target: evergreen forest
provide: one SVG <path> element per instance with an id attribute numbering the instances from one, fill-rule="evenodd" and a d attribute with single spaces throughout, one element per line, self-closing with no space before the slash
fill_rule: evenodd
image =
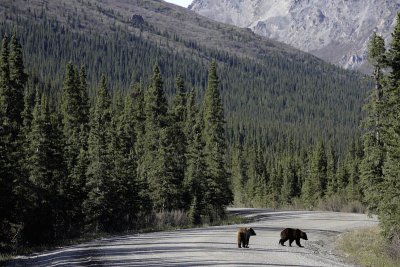
<path id="1" fill-rule="evenodd" d="M 54 18 L 47 17 L 46 12 L 30 11 L 35 20 L 10 14 L 1 24 L 0 77 L 0 242 L 2 251 L 21 246 L 31 246 L 80 236 L 85 233 L 113 233 L 141 229 L 161 212 L 181 211 L 186 214 L 191 225 L 211 223 L 225 217 L 227 206 L 250 207 L 325 209 L 336 211 L 369 212 L 379 216 L 384 234 L 390 241 L 400 237 L 400 153 L 399 149 L 400 27 L 400 14 L 393 35 L 393 41 L 387 46 L 378 34 L 374 34 L 369 45 L 369 60 L 374 69 L 372 82 L 355 72 L 345 71 L 307 55 L 274 50 L 260 56 L 260 60 L 204 46 L 158 29 L 150 24 L 141 24 L 142 31 L 173 40 L 191 49 L 174 52 L 151 39 L 130 34 L 115 26 L 107 36 L 70 29 Z M 361 111 L 362 102 L 366 98 L 365 109 Z"/>

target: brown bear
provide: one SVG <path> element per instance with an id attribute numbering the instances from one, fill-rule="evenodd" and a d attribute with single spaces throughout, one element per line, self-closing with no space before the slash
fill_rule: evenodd
<path id="1" fill-rule="evenodd" d="M 300 238 L 306 240 L 308 240 L 307 235 L 306 233 L 298 229 L 289 228 L 285 228 L 280 234 L 281 238 L 279 241 L 279 244 L 283 245 L 281 246 L 285 246 L 284 244 L 288 239 L 289 241 L 289 245 L 290 247 L 292 243 L 295 239 L 296 240 L 296 244 L 300 247 L 304 247 L 300 244 Z"/>
<path id="2" fill-rule="evenodd" d="M 242 248 L 248 248 L 250 236 L 254 236 L 256 235 L 255 231 L 251 228 L 239 228 L 237 232 L 237 240 L 238 248 L 244 247 Z"/>

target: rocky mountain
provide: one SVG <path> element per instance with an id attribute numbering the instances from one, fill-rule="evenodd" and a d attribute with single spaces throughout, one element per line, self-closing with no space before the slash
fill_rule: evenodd
<path id="1" fill-rule="evenodd" d="M 194 0 L 189 9 L 214 20 L 250 29 L 257 34 L 277 40 L 293 46 L 299 49 L 310 53 L 327 61 L 348 68 L 353 69 L 363 68 L 366 60 L 367 43 L 374 30 L 384 36 L 387 42 L 390 38 L 390 33 L 394 26 L 396 14 L 400 11 L 400 0 Z"/>

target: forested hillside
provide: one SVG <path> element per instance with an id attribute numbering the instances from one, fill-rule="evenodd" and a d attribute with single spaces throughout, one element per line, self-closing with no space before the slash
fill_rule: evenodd
<path id="1" fill-rule="evenodd" d="M 2 44 L 0 65 L 1 135 L 1 239 L 5 247 L 39 243 L 101 231 L 111 232 L 143 228 L 143 221 L 154 224 L 160 213 L 180 210 L 192 225 L 224 218 L 224 208 L 229 205 L 253 207 L 279 207 L 297 205 L 307 208 L 362 210 L 364 202 L 364 189 L 361 183 L 360 165 L 365 155 L 358 128 L 362 113 L 361 108 L 367 89 L 373 85 L 357 73 L 345 71 L 286 46 L 258 37 L 247 31 L 211 21 L 184 9 L 158 1 L 18 1 L 0 2 Z"/>
<path id="2" fill-rule="evenodd" d="M 297 142 L 308 144 L 320 139 L 331 140 L 340 145 L 341 150 L 356 133 L 361 113 L 361 106 L 367 87 L 366 83 L 359 74 L 343 71 L 316 58 L 283 45 L 255 35 L 249 31 L 218 23 L 202 17 L 190 11 L 159 1 L 25 1 L 19 0 L 0 2 L 2 22 L 1 32 L 11 33 L 14 27 L 24 47 L 28 72 L 37 77 L 55 93 L 59 93 L 65 65 L 70 60 L 86 67 L 90 84 L 97 84 L 102 73 L 107 73 L 113 90 L 126 90 L 133 78 L 147 84 L 153 63 L 158 64 L 165 79 L 166 91 L 169 96 L 174 92 L 174 78 L 180 72 L 189 88 L 196 87 L 201 98 L 206 80 L 206 70 L 211 58 L 215 58 L 219 63 L 221 74 L 221 93 L 226 113 L 229 140 L 232 144 L 245 136 L 247 141 L 253 143 L 255 139 L 265 147 L 293 138 Z"/>

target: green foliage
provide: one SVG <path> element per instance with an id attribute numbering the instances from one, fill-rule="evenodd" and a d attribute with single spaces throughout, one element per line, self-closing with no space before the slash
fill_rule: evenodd
<path id="1" fill-rule="evenodd" d="M 49 242 L 54 239 L 63 235 L 61 227 L 63 215 L 62 203 L 60 181 L 64 180 L 64 169 L 62 153 L 62 146 L 60 140 L 61 135 L 57 124 L 57 120 L 51 115 L 46 97 L 42 95 L 37 91 L 35 99 L 35 106 L 33 112 L 33 116 L 31 130 L 28 136 L 29 147 L 26 162 L 29 175 L 28 179 L 27 198 L 24 206 L 26 211 L 23 218 L 24 225 L 23 232 L 24 239 L 30 243 Z"/>
<path id="2" fill-rule="evenodd" d="M 202 112 L 201 114 L 200 112 L 196 122 L 193 126 L 191 139 L 189 139 L 187 151 L 187 170 L 184 182 L 184 187 L 187 201 L 190 205 L 190 213 L 193 224 L 200 224 L 204 216 L 208 215 L 206 209 L 208 204 L 206 198 L 207 184 L 209 174 L 207 170 L 206 160 L 204 152 L 204 146 L 205 146 L 202 128 L 204 124 Z"/>
<path id="3" fill-rule="evenodd" d="M 82 212 L 82 203 L 85 197 L 85 193 L 84 189 L 86 182 L 86 169 L 88 162 L 87 156 L 88 120 L 89 120 L 86 75 L 83 67 L 79 73 L 72 63 L 68 63 L 66 67 L 66 71 L 63 84 L 61 99 L 61 116 L 64 144 L 64 160 L 67 167 L 68 176 L 64 183 L 63 188 L 65 196 L 65 209 L 68 214 L 68 229 L 79 229 L 84 216 Z"/>
<path id="4" fill-rule="evenodd" d="M 245 186 L 248 180 L 247 171 L 247 167 L 246 162 L 243 155 L 243 148 L 240 143 L 233 148 L 231 164 L 231 178 L 232 190 L 234 193 L 234 199 L 233 204 L 237 207 L 241 206 L 245 206 L 245 200 L 247 196 L 246 190 Z"/>
<path id="5" fill-rule="evenodd" d="M 10 241 L 10 235 L 5 233 L 10 233 L 17 218 L 13 211 L 16 207 L 18 201 L 14 185 L 20 178 L 24 174 L 21 170 L 22 144 L 20 133 L 22 126 L 22 119 L 21 115 L 24 107 L 23 92 L 26 81 L 26 75 L 24 72 L 24 66 L 22 60 L 22 54 L 21 47 L 14 33 L 10 42 L 7 36 L 3 37 L 0 53 L 0 204 L 0 240 Z"/>
<path id="6" fill-rule="evenodd" d="M 327 179 L 327 160 L 325 152 L 324 144 L 320 141 L 315 147 L 310 162 L 309 176 L 306 179 L 302 189 L 302 196 L 306 205 L 313 207 L 316 203 L 319 198 L 323 197 L 326 189 L 327 182 L 326 177 Z"/>
<path id="7" fill-rule="evenodd" d="M 153 204 L 153 208 L 157 210 L 171 210 L 174 206 L 172 198 L 178 193 L 176 189 L 177 185 L 175 182 L 170 184 L 167 182 L 174 178 L 171 172 L 169 172 L 167 162 L 169 156 L 171 143 L 167 135 L 168 109 L 168 105 L 163 88 L 163 83 L 159 67 L 154 65 L 153 70 L 153 75 L 151 80 L 151 84 L 145 95 L 144 110 L 145 118 L 144 152 L 141 167 L 142 174 L 148 182 L 150 198 Z"/>
<path id="8" fill-rule="evenodd" d="M 106 79 L 103 75 L 96 98 L 96 103 L 93 109 L 92 118 L 90 122 L 90 129 L 88 141 L 88 157 L 89 161 L 88 168 L 86 173 L 87 177 L 86 185 L 88 193 L 87 198 L 84 202 L 84 211 L 87 223 L 94 231 L 108 230 L 112 216 L 111 198 L 114 185 L 112 179 L 112 155 L 109 146 L 111 142 L 111 101 L 106 84 Z"/>
<path id="9" fill-rule="evenodd" d="M 398 82 L 400 79 L 400 22 L 399 24 L 400 18 L 400 12 L 397 15 L 397 22 L 395 26 L 394 30 L 392 34 L 392 39 L 388 53 L 388 65 L 392 68 L 391 73 L 391 78 L 392 86 L 398 86 Z M 376 47 L 376 49 L 369 51 L 371 56 L 372 57 L 376 57 L 380 55 L 384 52 L 384 48 L 382 48 L 382 40 L 377 37 L 375 42 L 376 44 L 372 47 Z M 372 38 L 372 43 L 374 40 Z"/>
<path id="10" fill-rule="evenodd" d="M 390 49 L 386 52 L 385 45 L 382 37 L 375 34 L 372 37 L 369 46 L 369 58 L 374 68 L 375 88 L 372 92 L 366 107 L 368 112 L 364 124 L 365 132 L 363 136 L 364 146 L 364 155 L 361 166 L 361 178 L 363 187 L 365 194 L 365 200 L 368 205 L 370 212 L 378 214 L 384 235 L 390 240 L 394 240 L 400 229 L 400 200 L 399 196 L 400 188 L 400 148 L 399 141 L 400 125 L 399 121 L 400 111 L 400 34 L 400 12 L 397 17 L 397 23 L 392 34 L 393 39 L 390 45 Z M 388 71 L 384 68 L 391 67 Z"/>
<path id="11" fill-rule="evenodd" d="M 228 182 L 229 180 L 228 173 L 226 169 L 225 157 L 226 153 L 226 141 L 223 108 L 219 92 L 219 79 L 216 70 L 217 66 L 214 60 L 209 67 L 208 86 L 205 93 L 203 106 L 204 126 L 204 132 L 203 132 L 205 144 L 204 149 L 206 166 L 208 175 L 207 184 L 207 192 L 205 198 L 206 203 L 221 216 L 224 214 L 224 209 L 233 199 L 232 193 Z"/>

